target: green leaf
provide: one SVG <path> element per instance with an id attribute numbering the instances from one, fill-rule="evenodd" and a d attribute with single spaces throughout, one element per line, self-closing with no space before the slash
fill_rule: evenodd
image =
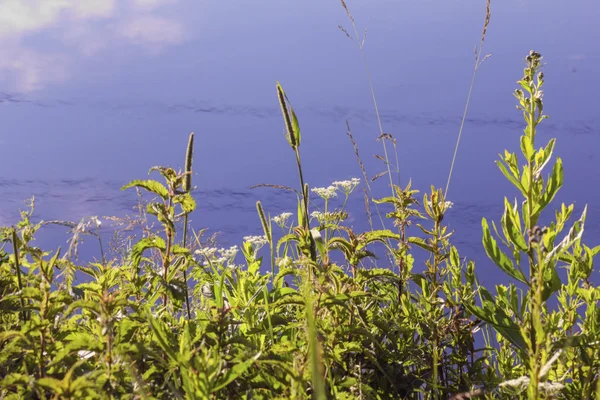
<path id="1" fill-rule="evenodd" d="M 416 245 L 424 249 L 429 252 L 433 253 L 436 251 L 435 250 L 431 244 L 426 243 L 424 239 L 417 237 L 408 237 L 408 242 Z"/>
<path id="2" fill-rule="evenodd" d="M 297 203 L 297 210 L 298 226 L 304 226 L 306 217 L 308 216 L 305 216 L 303 204 L 303 200 L 299 197 Z"/>
<path id="3" fill-rule="evenodd" d="M 311 236 L 320 255 L 323 257 L 327 254 L 327 250 L 322 236 L 318 229 L 314 228 L 310 230 L 310 232 Z"/>
<path id="4" fill-rule="evenodd" d="M 153 333 L 153 339 L 173 362 L 180 364 L 177 354 L 171 346 L 172 341 L 168 334 L 168 330 L 164 322 L 153 316 L 151 312 L 148 309 L 146 312 L 146 318 Z"/>
<path id="5" fill-rule="evenodd" d="M 174 245 L 172 245 L 171 250 L 172 253 L 176 255 L 181 255 L 188 256 L 191 254 L 189 249 L 186 248 L 176 244 Z"/>
<path id="6" fill-rule="evenodd" d="M 277 248 L 280 248 L 281 245 L 285 243 L 287 243 L 291 241 L 295 241 L 298 242 L 298 238 L 297 235 L 293 234 L 288 234 L 279 239 L 277 246 Z"/>
<path id="7" fill-rule="evenodd" d="M 232 368 L 228 370 L 226 374 L 218 380 L 212 389 L 213 393 L 223 389 L 233 382 L 236 379 L 243 374 L 260 358 L 261 352 L 260 352 L 253 357 L 243 362 L 238 362 L 234 364 Z"/>
<path id="8" fill-rule="evenodd" d="M 537 166 L 535 171 L 537 175 L 537 173 L 541 173 L 550 160 L 553 153 L 554 148 L 556 140 L 555 138 L 552 138 L 544 149 L 540 150 L 536 156 L 536 162 Z"/>
<path id="9" fill-rule="evenodd" d="M 482 307 L 476 306 L 474 304 L 464 303 L 465 306 L 473 315 L 489 324 L 499 333 L 515 346 L 522 351 L 527 351 L 527 347 L 526 342 L 520 331 L 520 327 L 514 322 L 510 318 L 501 308 L 497 306 L 493 298 L 486 289 L 480 288 L 482 296 Z"/>
<path id="10" fill-rule="evenodd" d="M 386 239 L 391 239 L 400 240 L 400 235 L 391 231 L 391 230 L 386 229 L 384 230 L 377 230 L 369 231 L 364 233 L 362 243 L 368 244 L 377 241 L 384 243 Z"/>
<path id="11" fill-rule="evenodd" d="M 520 182 L 518 177 L 514 176 L 507 168 L 502 161 L 496 161 L 496 163 L 499 168 L 506 178 L 518 189 L 519 189 L 524 196 L 527 196 L 527 193 L 523 186 Z"/>
<path id="12" fill-rule="evenodd" d="M 347 259 L 353 254 L 354 250 L 352 244 L 348 241 L 342 237 L 335 237 L 330 239 L 328 243 L 328 247 L 334 250 L 339 250 L 343 252 Z"/>
<path id="13" fill-rule="evenodd" d="M 173 182 L 177 179 L 177 174 L 174 169 L 170 167 L 155 166 L 151 168 L 150 167 L 148 174 L 149 174 L 154 171 L 158 171 L 165 179 L 168 182 Z"/>
<path id="14" fill-rule="evenodd" d="M 37 379 L 36 384 L 40 386 L 51 390 L 55 393 L 61 394 L 64 389 L 64 385 L 62 381 L 54 378 L 48 377 L 42 377 L 42 378 Z"/>
<path id="15" fill-rule="evenodd" d="M 585 206 L 581 216 L 579 220 L 575 222 L 569 232 L 558 245 L 557 245 L 546 255 L 545 260 L 546 263 L 550 263 L 553 258 L 558 258 L 567 250 L 577 241 L 581 239 L 584 229 L 584 225 L 587 213 L 587 206 Z"/>
<path id="16" fill-rule="evenodd" d="M 184 214 L 188 214 L 192 212 L 196 209 L 196 203 L 190 193 L 186 193 L 175 196 L 173 199 L 174 203 L 182 205 L 181 206 L 182 210 Z"/>
<path id="17" fill-rule="evenodd" d="M 149 214 L 155 215 L 160 222 L 167 227 L 173 231 L 174 229 L 174 223 L 173 219 L 171 215 L 172 207 L 167 208 L 165 204 L 153 202 L 148 204 L 146 209 Z"/>
<path id="18" fill-rule="evenodd" d="M 505 207 L 504 214 L 502 219 L 502 223 L 504 227 L 509 240 L 519 249 L 522 251 L 527 251 L 528 247 L 522 232 L 521 231 L 521 227 L 517 205 L 513 206 L 509 203 L 507 198 L 505 198 Z"/>
<path id="19" fill-rule="evenodd" d="M 131 253 L 132 266 L 137 270 L 141 262 L 143 252 L 148 249 L 155 248 L 159 249 L 162 252 L 166 251 L 166 245 L 164 241 L 161 237 L 157 236 L 153 236 L 142 239 L 133 246 Z"/>
<path id="20" fill-rule="evenodd" d="M 532 88 L 529 82 L 524 80 L 517 81 L 525 91 L 531 94 L 533 89 Z"/>
<path id="21" fill-rule="evenodd" d="M 533 146 L 532 138 L 527 136 L 521 136 L 521 140 L 520 141 L 521 145 L 521 149 L 526 159 L 531 162 L 534 159 L 535 155 L 535 150 Z"/>
<path id="22" fill-rule="evenodd" d="M 501 251 L 496 241 L 492 236 L 486 219 L 482 218 L 483 237 L 482 242 L 487 255 L 497 266 L 510 276 L 524 283 L 528 283 L 522 272 L 515 268 L 512 262 L 505 253 Z"/>
<path id="23" fill-rule="evenodd" d="M 0 344 L 8 340 L 15 338 L 15 337 L 24 338 L 24 335 L 20 333 L 22 332 L 16 331 L 2 331 L 4 332 L 0 332 Z"/>
<path id="24" fill-rule="evenodd" d="M 122 187 L 121 190 L 124 190 L 133 187 L 139 187 L 144 189 L 161 197 L 166 200 L 168 197 L 168 191 L 166 187 L 160 183 L 154 180 L 134 180 Z"/>
<path id="25" fill-rule="evenodd" d="M 552 264 L 546 264 L 544 274 L 544 286 L 542 292 L 542 300 L 545 301 L 553 294 L 558 291 L 562 287 L 562 283 L 554 265 Z"/>
<path id="26" fill-rule="evenodd" d="M 301 133 L 297 116 L 293 108 L 290 105 L 290 109 L 292 117 L 292 124 L 293 132 L 297 146 L 300 146 L 301 142 Z"/>
<path id="27" fill-rule="evenodd" d="M 56 365 L 74 352 L 82 350 L 85 350 L 93 352 L 102 352 L 103 348 L 102 344 L 95 335 L 89 333 L 79 332 L 71 332 L 66 338 L 69 342 L 65 346 L 53 359 L 48 365 L 48 367 Z"/>
<path id="28" fill-rule="evenodd" d="M 539 205 L 538 204 L 535 208 L 534 214 L 538 214 L 553 200 L 563 184 L 564 176 L 562 161 L 559 157 L 554 165 L 552 173 L 549 177 L 545 190 Z"/>

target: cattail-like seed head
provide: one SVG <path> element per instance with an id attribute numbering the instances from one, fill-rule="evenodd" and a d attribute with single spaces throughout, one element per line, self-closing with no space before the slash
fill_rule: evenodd
<path id="1" fill-rule="evenodd" d="M 286 127 L 288 140 L 292 148 L 297 148 L 298 144 L 295 137 L 292 123 L 290 115 L 288 108 L 285 94 L 282 88 L 278 81 L 277 85 L 277 89 L 278 97 Z"/>
<path id="2" fill-rule="evenodd" d="M 186 153 L 185 166 L 185 170 L 186 176 L 183 185 L 183 191 L 188 193 L 191 189 L 192 179 L 192 169 L 193 153 L 194 133 L 192 132 L 189 137 L 187 149 Z"/>
<path id="3" fill-rule="evenodd" d="M 263 229 L 264 233 L 266 237 L 270 244 L 272 241 L 272 234 L 270 224 L 270 220 L 268 223 L 262 206 L 261 201 L 257 201 L 256 205 L 259 216 Z"/>

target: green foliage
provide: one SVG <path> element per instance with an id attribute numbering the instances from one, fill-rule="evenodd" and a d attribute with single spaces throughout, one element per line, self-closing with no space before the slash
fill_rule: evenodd
<path id="1" fill-rule="evenodd" d="M 194 231 L 195 242 L 188 243 L 188 216 L 196 208 L 191 185 L 193 134 L 189 139 L 183 174 L 169 167 L 152 167 L 166 181 L 134 180 L 122 188 L 140 188 L 155 196 L 139 213 L 158 222 L 158 230 L 145 225 L 142 236 L 119 252 L 127 256 L 78 266 L 57 251 L 47 252 L 30 245 L 42 223 L 32 224 L 33 203 L 17 225 L 0 231 L 0 329 L 0 398 L 57 398 L 230 399 L 234 398 L 315 399 L 455 399 L 479 397 L 490 399 L 593 399 L 600 393 L 600 289 L 592 283 L 593 260 L 600 250 L 581 243 L 587 210 L 566 230 L 575 206 L 561 204 L 548 227 L 537 226 L 563 184 L 562 162 L 557 158 L 545 180 L 541 174 L 551 166 L 555 140 L 536 150 L 536 132 L 543 118 L 541 55 L 531 52 L 516 96 L 527 126 L 519 142 L 523 160 L 506 150 L 497 165 L 523 197 L 521 203 L 504 198 L 504 211 L 498 226 L 484 218 L 482 245 L 492 264 L 505 273 L 510 283 L 496 285 L 494 293 L 479 284 L 474 263 L 461 258 L 443 218 L 452 208 L 443 191 L 433 187 L 421 197 L 411 186 L 392 185 L 391 196 L 369 200 L 390 210 L 386 215 L 392 227 L 357 233 L 346 222 L 346 203 L 359 181 L 334 182 L 331 187 L 311 189 L 324 201 L 310 199 L 299 156 L 300 136 L 298 120 L 280 84 L 276 85 L 288 139 L 296 157 L 300 181 L 296 223 L 287 223 L 291 213 L 272 218 L 257 201 L 258 221 L 265 235 L 244 237 L 241 264 L 236 259 L 237 247 L 222 250 L 202 242 Z M 334 199 L 341 190 L 346 194 L 341 208 L 334 208 Z M 269 264 L 263 263 L 262 248 L 268 245 Z M 183 220 L 183 239 L 176 239 Z M 414 261 L 419 254 L 426 261 L 421 265 Z M 75 279 L 75 273 L 84 274 L 86 279 Z"/>

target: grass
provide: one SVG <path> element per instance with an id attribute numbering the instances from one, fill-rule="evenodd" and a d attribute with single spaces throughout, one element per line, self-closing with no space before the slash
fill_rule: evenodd
<path id="1" fill-rule="evenodd" d="M 582 243 L 586 212 L 574 217 L 574 206 L 552 202 L 563 183 L 563 164 L 554 154 L 555 138 L 540 145 L 537 132 L 544 127 L 542 55 L 531 51 L 514 95 L 524 121 L 524 133 L 515 147 L 520 154 L 506 150 L 497 162 L 500 171 L 517 189 L 521 199 L 504 199 L 504 210 L 498 221 L 482 219 L 482 245 L 491 262 L 513 282 L 489 288 L 480 285 L 475 264 L 462 258 L 443 219 L 451 206 L 445 190 L 433 187 L 421 196 L 408 181 L 403 187 L 390 180 L 390 196 L 373 198 L 367 184 L 369 180 L 348 124 L 348 130 L 364 179 L 336 182 L 326 188 L 315 188 L 303 179 L 300 123 L 281 84 L 275 85 L 287 138 L 298 168 L 298 188 L 267 185 L 296 194 L 296 212 L 273 216 L 257 201 L 257 222 L 263 229 L 263 236 L 246 236 L 240 246 L 224 249 L 188 226 L 187 219 L 196 207 L 191 179 L 194 139 L 190 134 L 182 172 L 170 167 L 152 167 L 153 179 L 133 180 L 122 188 L 150 194 L 152 200 L 140 203 L 139 215 L 122 221 L 126 226 L 116 234 L 109 253 L 104 251 L 95 218 L 70 225 L 74 234 L 69 251 L 38 249 L 32 239 L 48 222 L 32 222 L 33 204 L 15 226 L 0 229 L 0 399 L 98 399 L 233 399 L 238 398 L 315 399 L 596 399 L 600 392 L 600 290 L 593 282 L 593 260 L 600 249 Z M 383 227 L 357 233 L 347 222 L 346 201 L 362 186 L 368 216 L 371 205 L 377 208 Z M 81 265 L 72 260 L 80 234 L 98 236 L 102 262 Z M 425 255 L 423 273 L 415 273 L 415 255 Z M 545 213 L 555 216 L 554 222 L 542 227 L 538 222 Z M 136 239 L 127 234 L 133 225 L 142 229 Z M 332 209 L 335 197 L 344 197 L 340 208 Z M 399 268 L 382 267 L 384 257 Z M 482 42 L 490 16 L 488 4 Z M 85 283 L 75 279 L 75 274 L 86 275 Z M 566 270 L 562 280 L 557 269 Z M 389 176 L 393 173 L 386 155 Z"/>

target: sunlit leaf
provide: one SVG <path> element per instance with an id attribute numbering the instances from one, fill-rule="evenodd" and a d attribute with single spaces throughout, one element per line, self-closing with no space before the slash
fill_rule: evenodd
<path id="1" fill-rule="evenodd" d="M 524 283 L 528 283 L 522 272 L 515 268 L 513 263 L 504 252 L 502 252 L 498 246 L 496 240 L 491 235 L 487 221 L 484 217 L 482 220 L 483 236 L 482 242 L 487 255 L 497 266 L 510 276 Z"/>
<path id="2" fill-rule="evenodd" d="M 122 187 L 121 190 L 124 190 L 133 187 L 139 187 L 144 189 L 159 196 L 165 200 L 168 198 L 168 190 L 165 186 L 158 182 L 154 180 L 134 180 Z"/>

